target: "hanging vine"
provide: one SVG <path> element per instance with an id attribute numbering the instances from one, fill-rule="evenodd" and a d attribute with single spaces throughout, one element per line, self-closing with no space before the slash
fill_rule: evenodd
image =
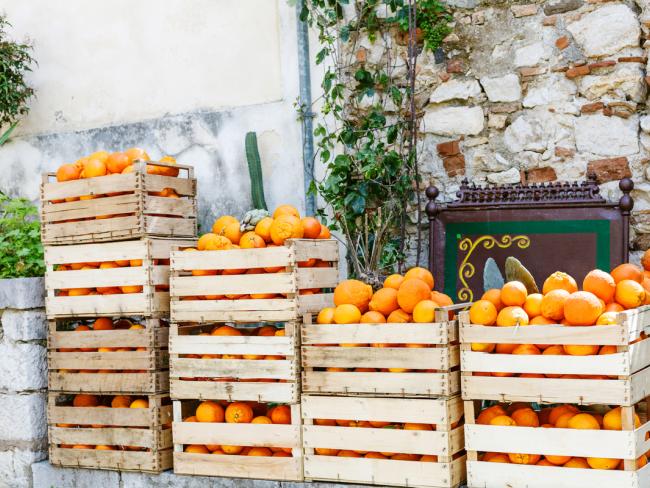
<path id="1" fill-rule="evenodd" d="M 320 106 L 320 119 L 314 131 L 317 140 L 318 156 L 326 170 L 324 178 L 312 185 L 311 191 L 320 195 L 326 205 L 322 213 L 330 216 L 330 225 L 345 236 L 350 273 L 370 283 L 379 283 L 383 276 L 403 267 L 406 256 L 409 213 L 414 212 L 419 225 L 421 217 L 419 192 L 415 190 L 420 181 L 417 163 L 417 129 L 419 122 L 416 101 L 416 66 L 418 54 L 424 49 L 435 51 L 450 31 L 451 16 L 439 0 L 370 0 L 351 2 L 347 0 L 307 0 L 300 17 L 318 31 L 320 45 L 315 61 L 324 67 L 321 98 L 315 102 Z M 416 261 L 420 259 L 422 235 L 417 224 Z"/>

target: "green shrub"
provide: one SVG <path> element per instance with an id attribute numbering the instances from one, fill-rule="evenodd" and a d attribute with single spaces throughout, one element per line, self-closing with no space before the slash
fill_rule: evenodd
<path id="1" fill-rule="evenodd" d="M 37 208 L 28 200 L 24 198 L 11 198 L 0 192 L 0 278 L 32 277 L 43 276 L 45 269 L 43 257 L 43 248 L 40 241 L 40 225 Z"/>

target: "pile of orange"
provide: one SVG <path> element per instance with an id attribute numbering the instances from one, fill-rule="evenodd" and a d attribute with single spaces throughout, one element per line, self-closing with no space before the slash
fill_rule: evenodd
<path id="1" fill-rule="evenodd" d="M 499 404 L 488 407 L 481 411 L 476 420 L 476 424 L 498 426 L 545 428 L 579 429 L 594 430 L 622 430 L 621 407 L 612 408 L 603 415 L 592 411 L 581 411 L 577 406 L 566 404 L 535 410 L 530 404 L 523 402 L 517 402 L 508 406 Z M 593 457 L 588 458 L 556 455 L 544 455 L 512 453 L 485 452 L 480 459 L 487 462 L 521 464 L 576 468 L 611 470 L 624 468 L 624 463 L 622 459 L 597 458 Z M 637 458 L 637 470 L 646 465 L 650 451 Z M 639 417 L 635 414 L 634 418 L 635 428 L 639 428 L 641 424 Z"/>
<path id="2" fill-rule="evenodd" d="M 278 405 L 272 406 L 256 402 L 238 402 L 214 401 L 208 400 L 200 403 L 196 409 L 195 415 L 185 418 L 182 422 L 236 423 L 278 425 L 287 425 L 292 423 L 291 410 L 288 405 Z M 198 445 L 185 445 L 184 451 L 189 453 L 206 454 L 275 457 L 293 457 L 292 449 L 288 447 L 237 446 L 218 444 Z"/>
<path id="3" fill-rule="evenodd" d="M 242 249 L 257 249 L 284 245 L 286 240 L 294 238 L 313 239 L 327 239 L 332 238 L 329 229 L 313 217 L 305 217 L 301 219 L 298 210 L 290 205 L 281 205 L 275 209 L 272 217 L 264 217 L 256 225 L 254 230 L 242 232 L 240 221 L 232 216 L 221 216 L 213 224 L 212 231 L 201 236 L 198 241 L 197 248 L 186 248 L 185 251 L 212 251 Z M 268 267 L 262 268 L 211 270 L 192 270 L 192 276 L 201 276 L 282 273 L 286 271 L 286 267 Z M 265 293 L 256 294 L 235 294 L 194 296 L 182 297 L 181 300 L 229 300 L 286 298 L 287 294 Z M 332 267 L 332 263 L 316 259 L 310 259 L 298 263 L 298 267 Z M 300 295 L 310 295 L 323 292 L 320 288 L 300 289 Z"/>
<path id="4" fill-rule="evenodd" d="M 436 424 L 410 423 L 399 423 L 383 421 L 350 420 L 338 419 L 314 419 L 313 425 L 333 427 L 363 428 L 384 429 L 419 431 L 436 431 Z M 330 456 L 379 459 L 388 459 L 406 461 L 438 462 L 438 457 L 435 455 L 424 455 L 389 452 L 383 452 L 352 450 L 342 450 L 327 448 L 313 448 L 316 455 Z M 458 423 L 452 426 L 454 429 Z"/>
<path id="5" fill-rule="evenodd" d="M 584 279 L 580 291 L 575 279 L 566 273 L 555 272 L 545 280 L 542 293 L 528 294 L 526 287 L 519 281 L 508 282 L 500 289 L 490 289 L 471 306 L 469 313 L 471 324 L 487 326 L 529 326 L 559 324 L 576 327 L 608 325 L 617 325 L 617 313 L 650 304 L 650 270 L 644 270 L 632 264 L 626 263 L 617 267 L 609 273 L 597 269 L 588 273 Z M 472 351 L 502 354 L 543 355 L 574 355 L 581 356 L 617 353 L 615 346 L 581 345 L 471 343 Z M 545 375 L 556 378 L 580 378 L 603 379 L 608 377 L 591 375 Z M 650 252 L 646 252 L 643 263 L 650 267 Z M 516 376 L 510 373 L 491 373 L 494 376 Z M 522 377 L 545 377 L 538 374 L 521 374 Z M 642 333 L 634 342 L 645 339 L 646 335 Z M 489 373 L 474 373 L 474 375 L 485 375 Z"/>
<path id="6" fill-rule="evenodd" d="M 129 395 L 105 396 L 99 396 L 91 394 L 78 394 L 74 396 L 71 406 L 75 407 L 114 408 L 149 408 L 149 403 L 147 397 L 133 397 Z M 135 446 L 101 445 L 86 445 L 80 444 L 74 445 L 60 444 L 57 446 L 61 448 L 78 449 L 111 450 L 138 451 L 149 451 L 149 449 Z M 70 424 L 56 423 L 57 427 L 70 429 L 79 428 L 91 428 L 96 429 L 118 427 L 118 426 L 103 425 L 91 424 L 93 425 L 81 424 Z M 166 424 L 162 428 L 170 428 L 171 424 Z"/>
<path id="7" fill-rule="evenodd" d="M 334 307 L 327 307 L 321 310 L 317 317 L 317 324 L 348 324 L 367 323 L 371 324 L 394 323 L 433 323 L 436 309 L 454 304 L 450 297 L 433 289 L 434 279 L 429 271 L 420 267 L 413 267 L 403 275 L 394 274 L 387 277 L 380 289 L 374 292 L 371 286 L 355 279 L 348 279 L 338 284 L 334 291 Z M 385 344 L 381 343 L 361 344 L 342 344 L 341 347 L 405 347 L 416 348 L 431 347 L 426 344 Z M 393 372 L 405 372 L 410 370 L 398 368 L 379 369 L 371 368 L 327 368 L 327 372 L 347 371 L 370 372 L 380 371 Z"/>
<path id="8" fill-rule="evenodd" d="M 56 290 L 56 296 L 75 296 L 98 295 L 106 295 L 140 293 L 144 290 L 142 285 L 126 285 L 122 286 L 87 288 L 78 288 L 62 289 Z M 60 264 L 56 266 L 56 271 L 71 271 L 105 269 L 111 269 L 129 267 L 142 267 L 144 262 L 140 259 L 133 259 L 131 260 L 110 261 L 98 262 L 86 262 L 67 264 Z M 170 263 L 169 259 L 157 259 L 152 261 L 153 265 L 163 265 L 168 266 Z M 156 291 L 164 291 L 169 289 L 168 285 L 156 285 Z"/>

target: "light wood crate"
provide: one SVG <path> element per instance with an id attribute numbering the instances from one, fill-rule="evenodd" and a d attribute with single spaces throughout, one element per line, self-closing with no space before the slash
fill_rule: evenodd
<path id="1" fill-rule="evenodd" d="M 463 405 L 459 396 L 448 399 L 413 399 L 391 398 L 335 397 L 302 395 L 304 462 L 305 479 L 337 482 L 360 483 L 382 486 L 435 487 L 458 487 L 465 478 L 465 464 L 463 432 L 462 425 L 455 426 L 463 417 Z M 422 431 L 380 428 L 364 428 L 314 425 L 314 419 L 352 419 L 356 420 L 436 424 L 436 431 Z M 330 456 L 315 454 L 315 448 L 377 452 L 387 452 L 438 456 L 438 462 L 428 462 Z"/>
<path id="2" fill-rule="evenodd" d="M 140 240 L 118 242 L 59 246 L 46 246 L 44 250 L 46 270 L 45 283 L 47 292 L 46 301 L 46 313 L 48 318 L 71 317 L 91 317 L 140 315 L 150 317 L 163 317 L 169 315 L 169 265 L 154 263 L 169 259 L 172 246 L 193 245 L 195 241 L 144 238 Z M 103 295 L 59 296 L 58 291 L 73 288 L 121 287 L 119 286 L 140 286 L 143 290 L 138 293 Z M 142 266 L 128 266 L 109 269 L 97 269 L 56 271 L 56 266 L 80 263 L 96 263 L 129 260 L 142 260 Z"/>
<path id="3" fill-rule="evenodd" d="M 283 246 L 254 249 L 242 249 L 194 252 L 173 251 L 171 257 L 171 317 L 174 322 L 196 322 L 229 321 L 239 322 L 299 320 L 303 313 L 316 313 L 325 307 L 332 305 L 333 297 L 332 293 L 318 293 L 310 295 L 299 295 L 300 290 L 334 288 L 339 282 L 338 263 L 339 256 L 337 240 L 332 239 L 291 239 Z M 271 273 L 201 276 L 191 276 L 191 270 L 212 270 L 266 268 L 285 267 L 285 272 Z M 285 294 L 288 298 L 258 299 L 236 299 L 204 300 L 196 298 L 214 295 L 268 294 Z M 316 259 L 331 263 L 331 267 L 299 267 L 298 262 Z"/>
<path id="4" fill-rule="evenodd" d="M 201 336 L 196 334 L 203 332 L 210 332 L 215 325 L 183 325 L 172 324 L 170 336 L 170 391 L 173 399 L 224 399 L 230 401 L 247 401 L 293 403 L 299 402 L 300 396 L 299 350 L 297 339 L 298 325 L 294 322 L 285 322 L 285 336 Z M 258 359 L 209 359 L 181 357 L 185 355 L 206 355 L 209 354 L 220 355 L 225 354 L 262 356 Z M 265 356 L 284 356 L 285 359 L 272 360 L 264 359 Z M 260 323 L 259 325 L 277 325 L 279 323 Z M 276 380 L 272 382 L 259 380 Z"/>
<path id="5" fill-rule="evenodd" d="M 306 317 L 302 326 L 302 338 L 301 357 L 303 369 L 302 378 L 302 389 L 304 393 L 321 394 L 364 394 L 411 397 L 424 396 L 450 396 L 460 392 L 460 355 L 458 341 L 458 321 L 450 316 L 456 311 L 467 307 L 464 303 L 440 309 L 436 312 L 435 323 L 339 324 L 313 324 L 310 317 Z M 410 370 L 405 372 L 355 372 L 353 368 L 374 368 L 378 369 L 393 368 Z M 340 347 L 340 343 L 365 345 L 362 347 Z M 326 371 L 325 368 L 348 368 L 351 371 Z M 427 347 L 398 347 L 405 344 L 416 344 Z M 386 345 L 383 347 L 369 347 L 374 343 Z"/>
<path id="6" fill-rule="evenodd" d="M 470 324 L 468 312 L 460 313 L 461 363 L 461 382 L 463 399 L 560 403 L 632 405 L 650 395 L 650 337 L 630 345 L 642 332 L 650 333 L 650 305 L 641 308 L 618 313 L 618 325 L 585 327 L 554 325 L 541 325 L 518 327 L 488 327 Z M 591 345 L 613 345 L 619 349 L 616 354 L 584 356 L 558 355 L 520 355 L 471 352 L 471 343 L 546 344 Z M 474 376 L 474 372 L 529 373 L 562 375 L 566 374 L 583 375 L 605 375 L 611 379 L 582 379 Z"/>
<path id="7" fill-rule="evenodd" d="M 188 401 L 174 401 L 174 419 L 173 428 L 174 450 L 174 473 L 178 474 L 287 481 L 301 481 L 303 477 L 303 460 L 301 434 L 300 404 L 291 405 L 292 425 L 181 422 L 183 418 L 192 415 L 198 402 Z M 192 444 L 204 445 L 209 444 L 260 447 L 280 447 L 291 448 L 293 457 L 263 457 L 239 455 L 225 455 L 203 454 L 183 452 L 183 446 Z"/>
<path id="8" fill-rule="evenodd" d="M 149 408 L 119 408 L 75 407 L 62 405 L 61 401 L 72 401 L 64 395 L 50 392 L 48 396 L 48 418 L 49 462 L 54 466 L 158 473 L 172 467 L 172 435 L 169 425 L 172 419 L 172 406 L 166 403 L 169 395 L 148 395 Z M 139 447 L 148 451 L 128 450 L 124 449 L 112 450 L 81 449 L 63 448 L 59 445 L 98 445 Z M 58 427 L 57 424 L 70 424 L 77 425 L 80 420 L 87 423 L 82 427 Z M 94 428 L 90 425 L 105 425 L 106 427 Z"/>
<path id="9" fill-rule="evenodd" d="M 467 451 L 467 485 L 472 488 L 575 488 L 644 488 L 650 486 L 650 464 L 636 470 L 636 459 L 650 449 L 650 440 L 645 439 L 650 430 L 650 423 L 644 414 L 641 427 L 634 429 L 633 406 L 624 406 L 622 415 L 624 430 L 588 430 L 557 428 L 479 425 L 475 423 L 475 413 L 478 409 L 478 402 L 465 401 L 465 444 Z M 625 470 L 605 470 L 497 463 L 478 461 L 478 452 L 518 453 L 580 457 L 594 457 L 625 460 Z"/>
<path id="10" fill-rule="evenodd" d="M 147 174 L 145 163 L 136 163 L 134 172 L 57 183 L 55 173 L 44 173 L 41 188 L 41 225 L 42 242 L 47 245 L 60 245 L 135 239 L 147 236 L 195 238 L 197 234 L 196 183 L 191 166 L 166 164 L 157 162 L 156 166 L 179 168 L 179 177 Z M 166 188 L 172 188 L 180 198 L 171 198 L 152 195 Z M 65 202 L 65 200 L 89 195 L 96 198 Z"/>
<path id="11" fill-rule="evenodd" d="M 119 394 L 123 392 L 138 393 L 160 393 L 169 391 L 169 357 L 168 353 L 169 329 L 166 322 L 159 319 L 142 319 L 136 322 L 144 325 L 146 329 L 122 330 L 74 331 L 66 328 L 70 321 L 65 319 L 49 320 L 48 347 L 48 385 L 50 391 L 77 393 Z M 118 351 L 114 349 L 127 348 L 146 348 L 146 350 Z M 115 350 L 106 352 L 98 352 L 97 348 L 110 348 Z M 95 351 L 80 351 L 81 348 Z"/>

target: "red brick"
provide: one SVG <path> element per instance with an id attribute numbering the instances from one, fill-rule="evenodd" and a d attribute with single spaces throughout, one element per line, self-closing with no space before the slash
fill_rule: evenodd
<path id="1" fill-rule="evenodd" d="M 545 167 L 541 168 L 537 168 L 522 172 L 522 183 L 541 183 L 555 181 L 557 180 L 557 175 L 555 171 L 552 167 Z"/>
<path id="2" fill-rule="evenodd" d="M 446 69 L 448 73 L 462 73 L 464 72 L 464 68 L 462 60 L 456 59 L 452 59 L 447 62 L 447 67 Z"/>
<path id="3" fill-rule="evenodd" d="M 632 176 L 628 161 L 626 157 L 619 157 L 615 158 L 612 158 L 596 160 L 589 162 L 587 169 L 588 173 L 595 173 L 598 183 L 601 184 L 606 182 L 619 180 L 625 177 L 630 177 Z"/>
<path id="4" fill-rule="evenodd" d="M 588 64 L 589 69 L 592 70 L 601 68 L 610 67 L 616 65 L 616 61 L 612 60 L 605 60 L 607 61 L 602 61 Z"/>
<path id="5" fill-rule="evenodd" d="M 632 56 L 628 57 L 619 57 L 618 60 L 619 63 L 628 63 L 626 62 L 635 63 L 639 63 L 646 64 L 647 62 L 647 57 L 637 56 Z"/>
<path id="6" fill-rule="evenodd" d="M 454 156 L 460 154 L 460 149 L 459 145 L 460 139 L 459 140 L 449 141 L 438 144 L 437 147 L 438 154 L 442 157 Z"/>
<path id="7" fill-rule="evenodd" d="M 556 146 L 555 149 L 555 155 L 556 157 L 569 158 L 573 157 L 575 154 L 575 150 L 571 148 L 568 148 Z"/>
<path id="8" fill-rule="evenodd" d="M 575 78 L 579 76 L 583 76 L 589 74 L 591 69 L 587 66 L 580 66 L 578 67 L 574 67 L 569 69 L 565 72 L 565 76 L 568 78 Z"/>
<path id="9" fill-rule="evenodd" d="M 465 157 L 461 154 L 457 154 L 459 155 L 450 156 L 443 159 L 443 163 L 445 170 L 450 177 L 458 176 L 465 174 Z"/>
<path id="10" fill-rule="evenodd" d="M 603 102 L 593 102 L 595 103 L 591 103 L 583 105 L 582 104 L 581 111 L 583 113 L 593 113 L 603 109 L 605 106 Z"/>
<path id="11" fill-rule="evenodd" d="M 570 42 L 567 36 L 562 36 L 556 40 L 555 44 L 558 49 L 562 50 L 569 46 Z"/>
<path id="12" fill-rule="evenodd" d="M 366 49 L 362 47 L 356 53 L 356 57 L 357 61 L 362 63 L 366 62 L 367 58 L 367 51 Z"/>

